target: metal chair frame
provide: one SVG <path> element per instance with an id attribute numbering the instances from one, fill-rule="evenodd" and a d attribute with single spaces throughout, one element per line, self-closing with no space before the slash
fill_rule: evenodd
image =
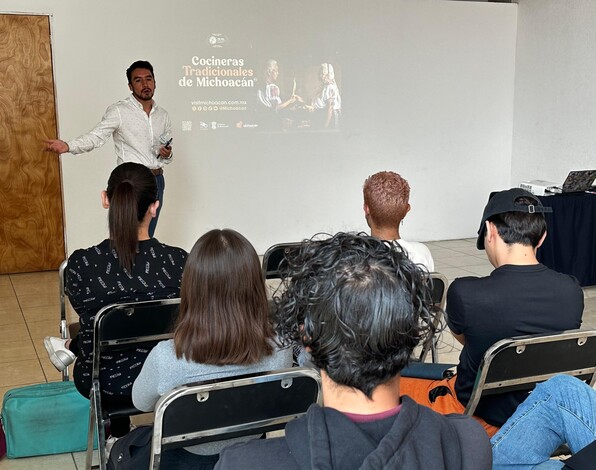
<path id="1" fill-rule="evenodd" d="M 67 297 L 65 289 L 66 281 L 65 277 L 68 260 L 66 259 L 60 264 L 58 273 L 59 277 L 59 289 L 60 311 L 60 321 L 59 325 L 60 337 L 63 339 L 69 339 L 69 333 L 66 315 L 66 305 Z M 69 371 L 67 366 L 62 373 L 62 381 L 69 381 Z"/>
<path id="2" fill-rule="evenodd" d="M 106 353 L 132 349 L 141 345 L 152 347 L 160 341 L 170 339 L 173 335 L 171 328 L 177 315 L 180 298 L 149 301 L 145 301 L 115 304 L 109 305 L 103 308 L 96 314 L 94 326 L 92 383 L 90 395 L 89 427 L 85 469 L 90 470 L 92 466 L 94 439 L 96 432 L 98 437 L 99 469 L 106 470 L 105 441 L 106 443 L 105 427 L 111 418 L 129 416 L 145 413 L 133 407 L 132 401 L 128 404 L 109 407 L 102 407 L 100 378 L 100 360 L 102 355 Z"/>
<path id="3" fill-rule="evenodd" d="M 487 350 L 478 371 L 474 387 L 464 414 L 473 415 L 482 397 L 492 395 L 522 390 L 532 390 L 535 385 L 559 374 L 565 374 L 577 377 L 592 386 L 596 383 L 596 330 L 585 330 L 579 329 L 546 334 L 521 336 L 500 340 Z"/>
<path id="4" fill-rule="evenodd" d="M 308 368 L 292 368 L 205 381 L 180 386 L 163 395 L 157 403 L 155 410 L 155 419 L 152 442 L 150 469 L 159 469 L 161 453 L 164 449 L 180 447 L 250 435 L 260 434 L 284 428 L 289 421 L 305 414 L 311 404 L 321 402 L 320 375 L 316 370 Z"/>

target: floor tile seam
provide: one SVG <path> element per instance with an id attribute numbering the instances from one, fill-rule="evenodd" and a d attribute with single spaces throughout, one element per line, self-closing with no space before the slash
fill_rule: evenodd
<path id="1" fill-rule="evenodd" d="M 455 253 L 452 255 L 446 256 L 434 257 L 432 258 L 437 262 L 442 262 L 447 259 L 459 259 L 473 257 L 473 255 L 469 255 L 461 253 Z"/>
<path id="2" fill-rule="evenodd" d="M 457 247 L 451 248 L 451 250 L 468 255 L 472 255 L 473 256 L 477 253 L 484 253 L 484 250 L 479 250 L 474 246 L 471 246 L 467 247 Z"/>
<path id="3" fill-rule="evenodd" d="M 42 279 L 36 280 L 31 282 L 30 285 L 20 283 L 18 289 L 16 284 L 13 280 L 11 275 L 9 275 L 10 280 L 13 290 L 15 297 L 19 298 L 21 296 L 37 296 L 41 294 L 40 292 L 31 292 L 28 288 L 33 287 L 43 290 L 47 290 L 58 291 L 58 285 L 55 286 L 55 288 L 48 283 L 47 283 Z M 40 283 L 43 283 L 43 288 L 40 288 Z M 23 290 L 27 292 L 19 292 Z"/>
<path id="4" fill-rule="evenodd" d="M 473 271 L 470 270 L 465 267 L 458 267 L 458 269 L 460 269 L 469 273 L 473 275 L 474 276 L 478 277 L 479 275 Z M 468 266 L 469 268 L 478 267 L 482 266 L 483 265 L 480 265 L 476 266 Z"/>
<path id="5" fill-rule="evenodd" d="M 20 352 L 20 354 L 23 358 L 22 361 L 34 359 L 38 358 L 38 354 L 33 345 L 32 344 L 33 349 L 32 353 L 31 351 L 27 352 L 27 351 Z M 5 364 L 14 362 L 16 361 L 4 359 L 8 356 L 7 354 L 3 354 L 0 358 L 0 364 Z M 8 343 L 2 343 L 4 345 Z"/>
<path id="6" fill-rule="evenodd" d="M 20 299 L 18 293 L 17 295 L 16 289 L 12 280 L 11 274 L 10 276 L 9 274 L 9 278 L 11 282 L 11 286 L 12 286 L 21 316 L 25 324 L 31 340 L 33 342 L 30 331 L 29 330 L 28 323 L 23 311 L 23 307 Z"/>
<path id="7" fill-rule="evenodd" d="M 33 382 L 31 383 L 27 383 L 15 385 L 11 385 L 3 387 L 7 389 L 6 392 L 7 392 L 15 388 L 19 388 L 31 386 L 36 385 L 38 384 Z"/>
<path id="8" fill-rule="evenodd" d="M 78 466 L 76 460 L 74 456 L 74 453 L 71 452 L 70 454 L 73 462 L 74 468 L 76 470 L 78 470 Z"/>
<path id="9" fill-rule="evenodd" d="M 39 365 L 43 373 L 43 368 L 40 362 L 37 354 L 37 350 L 35 348 L 34 341 L 31 334 L 27 320 L 23 312 L 23 309 L 15 288 L 11 275 L 9 275 L 9 280 L 14 293 L 15 299 L 16 299 L 20 315 L 23 323 L 27 331 L 29 338 L 30 343 L 35 353 L 35 357 L 30 358 L 25 360 L 29 361 L 33 359 L 37 360 Z M 6 361 L 1 364 L 7 364 L 16 362 L 20 361 Z M 46 381 L 48 380 L 44 372 L 44 377 L 46 377 Z M 23 343 L 20 340 L 19 343 Z"/>
<path id="10" fill-rule="evenodd" d="M 489 264 L 491 263 L 486 263 L 480 262 L 477 264 L 452 264 L 448 262 L 443 261 L 438 264 L 441 265 L 445 264 L 444 265 L 449 268 L 463 268 L 470 267 L 468 268 L 488 267 L 493 267 Z"/>
<path id="11" fill-rule="evenodd" d="M 432 252 L 430 253 L 437 252 L 441 255 L 445 252 L 449 253 L 453 252 L 455 254 L 461 254 L 461 252 L 454 249 L 445 247 L 433 246 L 434 247 L 429 247 L 429 250 Z"/>
<path id="12" fill-rule="evenodd" d="M 18 296 L 16 296 L 16 291 L 15 294 L 20 311 L 23 318 L 29 339 L 36 353 L 34 358 L 37 362 L 40 368 L 46 383 L 48 382 L 48 376 L 47 376 L 36 349 L 34 339 L 31 331 L 30 326 L 25 317 L 23 312 L 23 308 L 21 304 L 20 300 Z M 11 281 L 12 284 L 12 278 Z M 14 284 L 13 287 L 14 290 Z"/>
<path id="13" fill-rule="evenodd" d="M 34 361 L 35 359 L 35 362 L 39 363 L 39 361 L 37 357 L 33 358 L 27 359 L 22 359 L 3 363 L 4 367 L 6 367 L 8 365 L 13 365 L 18 366 L 22 363 L 23 368 L 25 364 L 23 363 L 28 363 Z"/>
<path id="14" fill-rule="evenodd" d="M 9 279 L 9 283 L 13 293 L 13 297 L 17 300 L 18 303 L 18 297 L 15 286 L 13 282 L 10 274 L 8 275 Z M 10 298 L 10 296 L 6 296 L 6 298 Z M 4 297 L 5 296 L 1 297 L 4 298 Z M 20 308 L 20 303 L 19 306 Z M 21 311 L 22 313 L 22 310 Z"/>
<path id="15" fill-rule="evenodd" d="M 472 237 L 474 238 L 461 238 L 449 239 L 431 240 L 424 242 L 427 243 L 444 243 L 457 242 L 468 243 L 472 244 L 476 242 L 476 237 Z"/>
<path id="16" fill-rule="evenodd" d="M 447 243 L 443 244 L 437 243 L 436 242 L 431 245 L 434 247 L 442 249 L 448 249 L 452 250 L 463 249 L 470 249 L 468 248 L 475 246 L 471 243 L 466 243 L 468 242 L 460 243 Z"/>

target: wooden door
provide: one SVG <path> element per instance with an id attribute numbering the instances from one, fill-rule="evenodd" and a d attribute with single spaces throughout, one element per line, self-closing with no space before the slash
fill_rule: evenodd
<path id="1" fill-rule="evenodd" d="M 60 168 L 58 156 L 43 151 L 43 140 L 57 135 L 49 17 L 41 15 L 8 15 L 0 15 L 0 273 L 29 272 L 56 269 L 65 256 Z"/>

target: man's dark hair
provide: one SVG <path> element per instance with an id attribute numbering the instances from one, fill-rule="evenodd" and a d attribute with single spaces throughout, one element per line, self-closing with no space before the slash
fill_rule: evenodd
<path id="1" fill-rule="evenodd" d="M 153 67 L 148 61 L 143 60 L 139 60 L 134 62 L 130 65 L 130 67 L 126 70 L 126 74 L 127 78 L 129 84 L 131 84 L 131 78 L 132 72 L 136 69 L 146 69 L 150 71 L 155 80 L 155 76 L 154 72 Z"/>
<path id="2" fill-rule="evenodd" d="M 400 248 L 362 233 L 339 233 L 328 239 L 306 241 L 298 253 L 290 254 L 282 264 L 282 287 L 274 296 L 275 305 L 274 322 L 282 341 L 301 344 L 309 350 L 314 364 L 325 371 L 335 383 L 358 389 L 370 398 L 376 387 L 392 379 L 406 366 L 414 348 L 422 338 L 432 333 L 430 308 L 431 296 L 428 280 L 415 264 L 411 262 Z"/>
<path id="3" fill-rule="evenodd" d="M 502 240 L 507 244 L 519 244 L 536 248 L 547 229 L 544 213 L 510 212 L 503 213 L 491 216 L 487 220 L 495 225 Z M 536 199 L 522 196 L 515 199 L 515 204 L 525 206 L 536 205 Z"/>

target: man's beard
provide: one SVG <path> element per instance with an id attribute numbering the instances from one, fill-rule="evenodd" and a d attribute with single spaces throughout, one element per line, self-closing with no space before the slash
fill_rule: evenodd
<path id="1" fill-rule="evenodd" d="M 148 93 L 148 97 L 143 96 L 142 94 L 140 95 L 134 92 L 133 91 L 133 95 L 137 100 L 142 101 L 147 101 L 152 100 L 153 94 L 154 94 L 152 90 L 151 92 Z"/>

